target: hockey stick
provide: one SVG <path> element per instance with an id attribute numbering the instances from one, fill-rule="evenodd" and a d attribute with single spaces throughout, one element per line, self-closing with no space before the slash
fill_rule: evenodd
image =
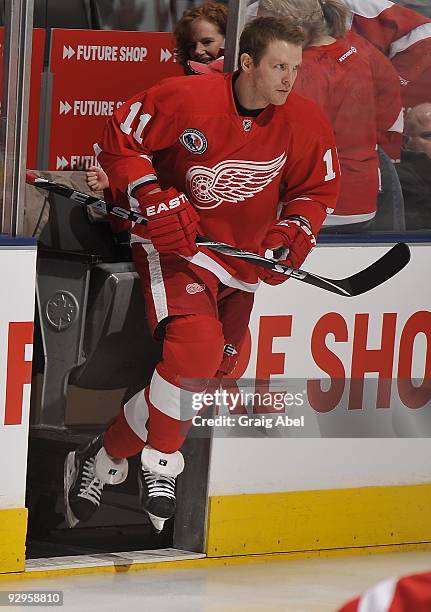
<path id="1" fill-rule="evenodd" d="M 391 278 L 406 266 L 410 259 L 410 250 L 407 244 L 399 243 L 395 245 L 379 259 L 363 270 L 349 277 L 342 279 L 330 279 L 299 269 L 295 269 L 251 252 L 244 251 L 226 244 L 210 240 L 199 235 L 196 241 L 198 245 L 203 246 L 226 255 L 242 259 L 247 262 L 288 276 L 330 292 L 347 297 L 352 297 L 363 294 L 380 285 Z M 61 184 L 44 179 L 27 172 L 26 177 L 27 183 L 70 199 L 82 205 L 91 207 L 106 214 L 110 213 L 123 219 L 145 224 L 147 220 L 142 214 L 119 207 L 113 204 Z"/>

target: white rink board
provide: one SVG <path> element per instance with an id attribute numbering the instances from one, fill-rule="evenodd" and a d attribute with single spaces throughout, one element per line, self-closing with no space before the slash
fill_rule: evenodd
<path id="1" fill-rule="evenodd" d="M 377 389 L 365 393 L 361 409 L 348 409 L 350 381 L 346 380 L 341 403 L 323 415 L 308 406 L 305 410 L 306 425 L 300 437 L 281 437 L 275 430 L 268 430 L 259 438 L 237 438 L 215 437 L 213 441 L 210 472 L 209 495 L 218 495 L 324 489 L 431 482 L 431 440 L 425 436 L 431 436 L 431 401 L 418 411 L 407 408 L 388 410 L 377 408 Z M 369 314 L 364 346 L 368 350 L 385 348 L 386 369 L 395 380 L 401 363 L 411 365 L 412 377 L 423 378 L 426 358 L 431 359 L 431 338 L 428 346 L 425 333 L 418 333 L 410 344 L 406 339 L 409 326 L 418 319 L 428 321 L 431 309 L 431 286 L 427 279 L 431 248 L 422 246 L 412 246 L 412 259 L 406 268 L 390 281 L 368 293 L 354 298 L 344 298 L 292 280 L 277 287 L 262 286 L 258 291 L 250 325 L 252 340 L 250 361 L 242 378 L 256 377 L 258 336 L 266 350 L 281 354 L 283 374 L 270 376 L 272 381 L 280 377 L 302 379 L 329 378 L 316 362 L 326 362 L 320 350 L 312 354 L 311 338 L 323 316 L 333 313 L 347 337 L 335 337 L 326 325 L 325 344 L 342 365 L 346 379 L 351 376 L 353 353 L 357 354 L 358 337 L 354 342 L 355 320 L 357 326 L 364 325 L 364 315 Z M 357 272 L 386 252 L 391 246 L 340 246 L 321 246 L 307 258 L 306 269 L 326 277 L 340 278 Z M 277 316 L 290 317 L 291 336 L 263 338 L 262 318 Z M 265 368 L 265 359 L 260 358 L 259 372 L 271 370 L 271 366 Z M 391 397 L 399 398 L 396 380 L 392 385 Z M 377 373 L 370 373 L 365 378 L 376 378 Z M 383 314 L 386 327 L 382 333 Z M 371 362 L 366 357 L 365 366 Z"/>
<path id="2" fill-rule="evenodd" d="M 25 494 L 30 392 L 30 384 L 23 384 L 22 389 L 22 411 L 15 420 L 21 421 L 15 424 L 5 424 L 12 418 L 6 407 L 6 384 L 8 369 L 10 377 L 13 364 L 27 362 L 31 364 L 32 354 L 32 343 L 25 344 L 21 350 L 10 350 L 8 359 L 8 345 L 12 346 L 10 323 L 26 323 L 27 336 L 33 323 L 34 313 L 36 250 L 32 240 L 16 239 L 17 247 L 13 246 L 13 239 L 0 240 L 0 277 L 2 286 L 0 304 L 0 466 L 0 508 L 19 508 L 25 506 Z"/>

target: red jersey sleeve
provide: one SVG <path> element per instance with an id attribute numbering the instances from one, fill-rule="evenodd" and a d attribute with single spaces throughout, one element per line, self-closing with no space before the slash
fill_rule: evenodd
<path id="1" fill-rule="evenodd" d="M 134 191 L 143 186 L 157 183 L 158 179 L 152 163 L 153 154 L 173 144 L 177 137 L 175 126 L 176 116 L 164 104 L 158 85 L 143 93 L 137 95 L 124 103 L 114 114 L 107 123 L 98 146 L 98 160 L 108 176 L 111 190 L 115 201 L 121 200 L 126 193 L 132 206 L 137 206 L 137 201 L 132 201 Z"/>
<path id="2" fill-rule="evenodd" d="M 430 69 L 431 63 L 431 21 L 428 25 L 429 32 L 427 38 L 418 41 L 414 44 L 406 49 L 399 52 L 393 57 L 392 62 L 399 75 L 402 80 L 402 85 L 406 82 L 414 81 L 426 71 Z"/>
<path id="3" fill-rule="evenodd" d="M 366 56 L 371 70 L 374 93 L 374 101 L 377 141 L 393 159 L 399 159 L 404 125 L 400 79 L 393 65 L 383 53 L 364 38 L 353 32 L 349 32 L 348 37 Z"/>
<path id="4" fill-rule="evenodd" d="M 352 29 L 368 40 L 390 58 L 401 78 L 407 82 L 416 80 L 431 65 L 431 19 L 413 10 L 385 0 L 343 0 L 353 13 Z"/>
<path id="5" fill-rule="evenodd" d="M 375 94 L 376 120 L 377 131 L 381 131 L 390 130 L 402 133 L 403 129 L 402 114 L 401 91 L 400 81 L 398 75 L 390 61 L 375 47 L 367 41 L 361 37 L 351 35 L 351 37 L 367 54 L 373 77 L 373 82 Z"/>
<path id="6" fill-rule="evenodd" d="M 327 215 L 334 211 L 339 194 L 340 184 L 340 170 L 338 156 L 333 133 L 329 124 L 315 105 L 311 103 L 300 106 L 304 115 L 304 124 L 294 124 L 292 128 L 294 133 L 287 159 L 283 180 L 285 185 L 282 195 L 282 202 L 283 206 L 282 217 L 293 214 L 306 217 L 310 222 L 314 233 L 318 232 Z"/>
<path id="7" fill-rule="evenodd" d="M 343 0 L 353 14 L 352 29 L 366 38 L 376 46 L 384 53 L 390 57 L 403 50 L 401 46 L 405 48 L 431 35 L 431 21 L 426 17 L 415 11 L 386 0 Z"/>

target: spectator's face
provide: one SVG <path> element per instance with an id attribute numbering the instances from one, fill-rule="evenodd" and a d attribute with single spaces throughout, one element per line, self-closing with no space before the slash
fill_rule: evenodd
<path id="1" fill-rule="evenodd" d="M 412 114 L 406 119 L 405 138 L 405 147 L 410 150 L 426 153 L 431 160 L 431 109 L 429 113 Z"/>
<path id="2" fill-rule="evenodd" d="M 289 94 L 292 89 L 296 79 L 298 70 L 302 60 L 302 47 L 295 45 L 282 40 L 276 40 L 270 42 L 259 64 L 256 67 L 248 54 L 243 55 L 251 61 L 251 65 L 248 69 L 250 73 L 255 99 L 256 97 L 256 108 L 260 107 L 263 108 L 269 104 L 280 105 L 285 103 Z"/>
<path id="3" fill-rule="evenodd" d="M 219 52 L 224 44 L 224 36 L 219 30 L 216 24 L 203 19 L 197 19 L 190 24 L 191 43 L 189 49 L 189 59 L 203 63 L 208 63 L 219 57 Z"/>

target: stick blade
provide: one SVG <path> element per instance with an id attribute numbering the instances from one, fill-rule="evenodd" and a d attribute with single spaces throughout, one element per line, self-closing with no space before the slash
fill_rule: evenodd
<path id="1" fill-rule="evenodd" d="M 382 284 L 391 278 L 404 268 L 410 260 L 411 255 L 409 246 L 404 243 L 397 243 L 383 256 L 365 269 L 350 277 L 342 281 L 342 286 L 348 291 L 350 296 L 356 296 L 367 292 Z"/>

